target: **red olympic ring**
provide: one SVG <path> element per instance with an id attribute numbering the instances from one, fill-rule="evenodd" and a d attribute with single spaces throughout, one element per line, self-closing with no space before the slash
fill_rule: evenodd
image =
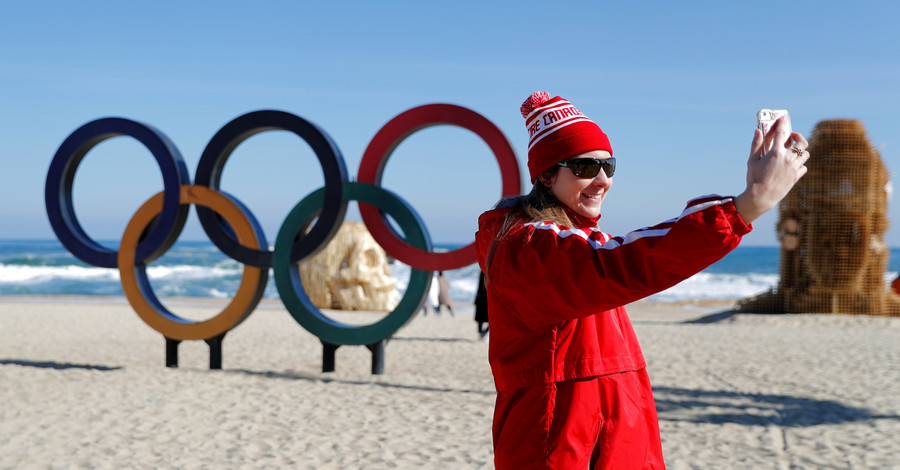
<path id="1" fill-rule="evenodd" d="M 506 137 L 493 123 L 474 111 L 452 104 L 431 104 L 417 107 L 402 113 L 391 120 L 375 135 L 365 151 L 357 175 L 357 181 L 381 186 L 382 173 L 391 154 L 402 141 L 419 130 L 441 124 L 459 126 L 475 133 L 489 145 L 500 167 L 502 178 L 502 197 L 519 195 L 521 191 L 521 178 L 515 153 Z M 426 252 L 411 246 L 388 225 L 385 215 L 374 206 L 360 202 L 359 207 L 364 222 L 374 239 L 393 257 L 417 269 L 432 271 L 450 270 L 466 266 L 476 261 L 475 241 L 463 247 L 446 253 Z"/>

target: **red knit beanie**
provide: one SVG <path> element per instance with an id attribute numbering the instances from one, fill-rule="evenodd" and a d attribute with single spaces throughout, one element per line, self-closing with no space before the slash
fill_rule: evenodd
<path id="1" fill-rule="evenodd" d="M 607 136 L 600 127 L 575 108 L 570 102 L 558 96 L 551 99 L 549 93 L 541 90 L 530 95 L 519 109 L 526 120 L 526 127 L 529 133 L 528 166 L 532 184 L 543 171 L 563 160 L 589 151 L 602 150 L 608 151 L 612 156 L 612 149 Z"/>

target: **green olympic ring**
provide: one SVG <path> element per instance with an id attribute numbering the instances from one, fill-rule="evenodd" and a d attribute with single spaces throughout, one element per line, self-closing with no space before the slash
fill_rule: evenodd
<path id="1" fill-rule="evenodd" d="M 290 262 L 291 247 L 296 239 L 317 217 L 323 206 L 324 188 L 320 188 L 304 198 L 289 212 L 278 233 L 272 257 L 273 272 L 278 292 L 287 310 L 298 323 L 324 342 L 339 345 L 369 345 L 388 338 L 411 319 L 424 302 L 433 273 L 412 268 L 407 289 L 396 308 L 380 320 L 368 325 L 349 325 L 328 318 L 311 302 L 302 285 L 296 264 Z M 397 223 L 411 245 L 423 251 L 431 251 L 431 241 L 424 224 L 416 212 L 405 202 L 392 192 L 378 186 L 364 183 L 350 182 L 343 184 L 342 199 L 360 201 L 377 207 L 391 216 Z"/>

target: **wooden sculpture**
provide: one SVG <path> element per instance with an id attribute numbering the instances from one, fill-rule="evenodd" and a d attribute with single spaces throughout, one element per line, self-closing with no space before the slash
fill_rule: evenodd
<path id="1" fill-rule="evenodd" d="M 886 288 L 884 276 L 890 252 L 883 238 L 889 224 L 886 217 L 890 188 L 888 181 L 889 175 L 878 151 L 869 144 L 863 124 L 857 120 L 824 120 L 816 125 L 810 137 L 808 172 L 780 204 L 779 219 L 776 228 L 781 243 L 779 284 L 769 292 L 738 302 L 737 311 L 764 313 L 834 313 L 900 316 L 900 297 Z"/>
<path id="2" fill-rule="evenodd" d="M 315 255 L 299 263 L 299 270 L 304 289 L 315 306 L 321 309 L 391 311 L 398 305 L 400 296 L 390 272 L 386 255 L 362 223 L 350 221 L 344 221 L 335 236 L 324 249 Z"/>

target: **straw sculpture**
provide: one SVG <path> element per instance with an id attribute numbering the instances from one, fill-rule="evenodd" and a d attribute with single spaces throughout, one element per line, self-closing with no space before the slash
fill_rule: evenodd
<path id="1" fill-rule="evenodd" d="M 779 218 L 776 227 L 781 244 L 780 257 L 780 279 L 777 287 L 766 293 L 739 302 L 736 309 L 745 312 L 770 313 L 831 313 L 900 316 L 900 296 L 887 289 L 884 276 L 889 257 L 889 249 L 883 238 L 888 227 L 887 206 L 890 195 L 889 174 L 877 150 L 870 145 L 863 124 L 857 120 L 824 120 L 816 125 L 810 137 L 808 172 L 780 204 Z"/>
<path id="2" fill-rule="evenodd" d="M 299 263 L 298 267 L 302 283 L 307 294 L 314 305 L 321 309 L 388 311 L 393 310 L 399 302 L 399 293 L 390 272 L 386 255 L 382 247 L 376 242 L 363 224 L 359 222 L 344 221 L 333 239 L 317 254 Z"/>

